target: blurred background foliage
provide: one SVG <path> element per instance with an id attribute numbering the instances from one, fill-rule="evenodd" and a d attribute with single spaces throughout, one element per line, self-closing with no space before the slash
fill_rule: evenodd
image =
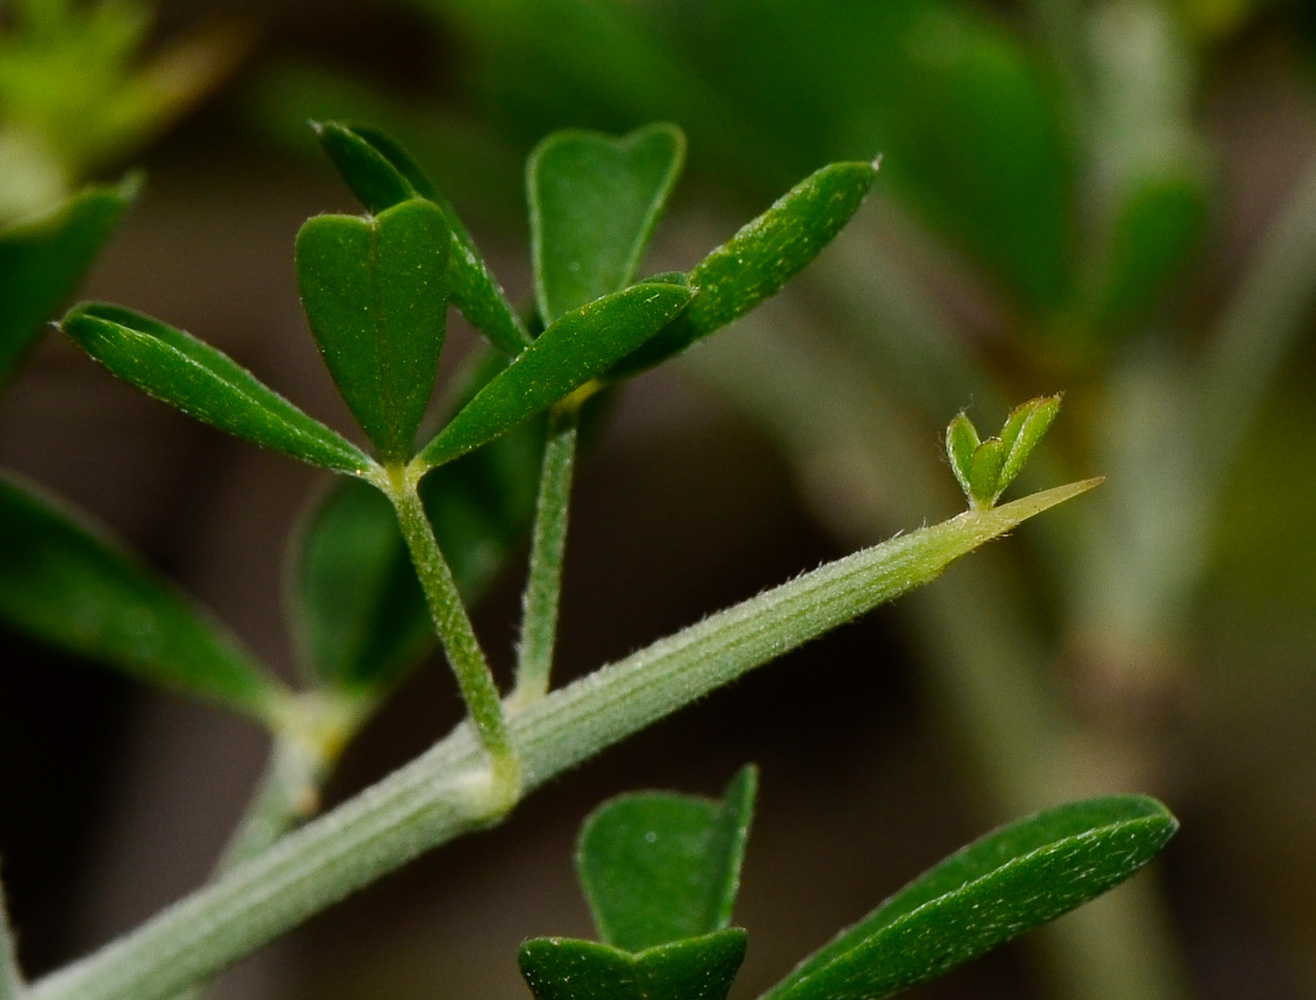
<path id="1" fill-rule="evenodd" d="M 739 918 L 752 932 L 745 992 L 980 826 L 1079 794 L 1136 789 L 1162 795 L 1186 821 L 1162 871 L 1063 921 L 1047 936 L 958 974 L 925 995 L 1147 998 L 1316 996 L 1316 533 L 1308 512 L 1316 487 L 1316 99 L 1311 5 L 1280 0 L 399 0 L 395 3 L 164 3 L 155 26 L 142 6 L 27 0 L 8 9 L 0 46 L 0 216 L 10 221 L 56 202 L 86 180 L 145 162 L 152 178 L 132 220 L 91 281 L 94 294 L 145 309 L 218 343 L 290 395 L 347 427 L 300 320 L 292 277 L 291 236 L 306 215 L 348 205 L 313 152 L 307 118 L 359 118 L 392 133 L 419 156 L 466 218 L 514 298 L 527 289 L 521 161 L 540 136 L 564 125 L 624 131 L 653 120 L 676 121 L 689 135 L 690 166 L 647 270 L 686 267 L 802 176 L 829 160 L 884 157 L 874 197 L 836 244 L 770 307 L 628 390 L 586 464 L 568 559 L 563 654 L 579 671 L 832 554 L 957 510 L 957 490 L 938 448 L 938 431 L 961 408 L 993 427 L 1016 400 L 1064 389 L 1065 411 L 1024 486 L 1101 473 L 1103 489 L 949 572 L 939 583 L 669 723 L 543 794 L 496 833 L 428 860 L 321 919 L 220 987 L 235 996 L 378 997 L 519 996 L 511 955 L 525 935 L 583 931 L 566 860 L 578 816 L 605 793 L 647 783 L 713 792 L 744 758 L 764 766 L 763 810 Z M 203 877 L 258 765 L 259 737 L 191 706 L 153 699 L 13 636 L 4 660 L 1 848 L 28 961 L 46 966 L 141 918 Z M 316 479 L 157 411 L 57 344 L 47 344 L 0 405 L 0 459 L 89 506 L 212 605 L 270 663 L 292 663 L 277 611 L 282 544 Z M 331 794 L 344 795 L 425 745 L 456 710 L 440 672 L 421 673 L 350 753 Z M 516 554 L 482 606 L 481 631 L 507 638 L 518 578 Z M 827 671 L 832 693 L 800 693 L 804 670 Z M 153 147 L 145 145 L 199 104 L 196 116 Z"/>

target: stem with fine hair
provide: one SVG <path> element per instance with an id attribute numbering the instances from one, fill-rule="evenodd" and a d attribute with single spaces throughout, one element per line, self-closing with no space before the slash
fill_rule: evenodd
<path id="1" fill-rule="evenodd" d="M 509 709 L 518 710 L 546 695 L 549 687 L 558 622 L 564 557 L 578 430 L 578 408 L 569 402 L 550 411 L 547 439 L 541 469 L 527 584 L 523 604 L 523 616 L 515 688 L 508 701 Z"/>
<path id="2" fill-rule="evenodd" d="M 513 805 L 519 783 L 519 766 L 497 687 L 449 567 L 439 547 L 413 478 L 401 469 L 390 469 L 385 491 L 393 503 L 436 630 L 455 675 L 473 724 L 490 759 L 493 799 L 489 806 L 494 813 Z"/>
<path id="3" fill-rule="evenodd" d="M 488 757 L 468 721 L 420 757 L 331 812 L 289 834 L 267 850 L 96 953 L 33 984 L 27 1000 L 163 1000 L 201 978 L 211 976 L 329 906 L 430 849 L 490 822 Z M 829 564 L 710 617 L 536 701 L 508 720 L 507 728 L 520 752 L 527 792 L 665 716 L 796 647 L 938 576 L 950 563 L 1029 518 L 1092 488 L 1092 480 L 1051 489 L 989 510 L 967 513 L 932 527 L 910 532 Z"/>

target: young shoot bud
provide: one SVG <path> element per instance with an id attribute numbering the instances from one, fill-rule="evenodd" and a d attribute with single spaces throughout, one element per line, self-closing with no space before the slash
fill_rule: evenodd
<path id="1" fill-rule="evenodd" d="M 961 412 L 949 424 L 946 435 L 946 450 L 953 471 L 973 510 L 989 510 L 1022 469 L 1028 457 L 1047 431 L 1059 410 L 1061 394 L 1030 400 L 1016 407 L 1008 416 L 999 435 L 981 442 L 975 427 L 965 413 Z"/>

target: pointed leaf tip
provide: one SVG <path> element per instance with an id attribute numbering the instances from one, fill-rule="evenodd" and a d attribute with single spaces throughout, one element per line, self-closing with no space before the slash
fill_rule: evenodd
<path id="1" fill-rule="evenodd" d="M 409 179 L 374 145 L 345 122 L 310 122 L 323 150 L 329 157 L 345 181 L 368 212 L 378 214 L 420 194 Z"/>
<path id="2" fill-rule="evenodd" d="M 773 295 L 806 266 L 834 239 L 859 209 L 869 192 L 876 175 L 874 163 L 857 161 L 833 163 L 815 172 L 787 192 L 762 214 L 741 228 L 729 241 L 711 252 L 690 273 L 690 283 L 700 291 L 689 310 L 636 352 L 617 365 L 611 375 L 617 378 L 632 375 L 679 353 L 698 340 L 736 320 Z"/>
<path id="3" fill-rule="evenodd" d="M 374 463 L 358 448 L 272 390 L 224 354 L 187 333 L 129 309 L 105 303 L 87 302 L 74 307 L 60 323 L 62 331 L 116 376 L 188 414 L 227 433 L 318 466 L 353 475 L 364 475 Z"/>
<path id="4" fill-rule="evenodd" d="M 762 1000 L 879 1000 L 935 977 L 1102 894 L 1146 865 L 1176 832 L 1179 823 L 1164 805 L 1146 796 L 1118 795 L 1078 802 L 1047 810 L 986 835 L 920 876 L 859 922 L 796 967 L 788 977 L 764 994 Z"/>
<path id="5" fill-rule="evenodd" d="M 633 952 L 726 928 L 731 919 L 757 787 L 757 770 L 747 765 L 731 780 L 721 801 L 669 793 L 638 793 L 614 798 L 595 811 L 583 825 L 577 849 L 577 871 L 601 938 L 608 944 Z"/>

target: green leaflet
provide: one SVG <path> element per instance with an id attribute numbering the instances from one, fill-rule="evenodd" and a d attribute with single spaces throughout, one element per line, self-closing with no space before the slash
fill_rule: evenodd
<path id="1" fill-rule="evenodd" d="M 747 934 L 740 928 L 730 928 L 699 937 L 677 941 L 633 953 L 595 942 L 556 938 L 536 938 L 522 944 L 518 956 L 521 971 L 536 1000 L 724 1000 L 743 960 Z"/>
<path id="2" fill-rule="evenodd" d="M 341 395 L 386 462 L 401 462 L 411 458 L 415 433 L 427 409 L 444 340 L 448 299 L 447 262 L 451 233 L 442 210 L 432 202 L 418 198 L 402 202 L 373 217 L 320 215 L 303 224 L 296 241 L 296 262 L 300 294 L 313 333 Z"/>
<path id="3" fill-rule="evenodd" d="M 530 344 L 530 338 L 451 204 L 436 188 L 411 156 L 387 135 L 369 126 L 332 122 L 315 125 L 320 144 L 369 213 L 377 214 L 416 196 L 436 203 L 444 212 L 452 234 L 448 260 L 451 299 L 471 323 L 501 352 L 513 357 Z"/>
<path id="4" fill-rule="evenodd" d="M 731 780 L 721 801 L 667 793 L 642 793 L 615 797 L 596 810 L 583 825 L 575 858 L 579 877 L 602 941 L 632 953 L 729 927 L 754 804 L 758 772 L 748 765 Z"/>
<path id="5" fill-rule="evenodd" d="M 48 320 L 71 297 L 101 248 L 106 244 L 140 191 L 140 178 L 132 174 L 117 186 L 90 186 L 38 219 L 11 227 L 0 234 L 0 342 L 0 384 L 5 381 L 38 338 Z"/>
<path id="6" fill-rule="evenodd" d="M 1092 799 L 1047 810 L 986 835 L 925 873 L 795 968 L 789 976 L 764 994 L 761 1000 L 878 1000 L 934 977 L 1088 901 L 1129 877 L 1156 855 L 1179 827 L 1166 807 L 1146 796 L 1125 795 Z"/>
<path id="7" fill-rule="evenodd" d="M 685 154 L 685 138 L 679 129 L 669 124 L 652 124 L 617 139 L 597 132 L 574 130 L 553 133 L 536 148 L 527 162 L 527 184 L 537 305 L 546 326 L 590 301 L 623 289 L 632 279 L 682 166 Z"/>
<path id="8" fill-rule="evenodd" d="M 218 350 L 184 332 L 129 309 L 105 303 L 92 302 L 76 305 L 60 323 L 65 333 L 113 374 L 159 399 L 218 429 L 309 463 L 352 475 L 364 475 L 374 463 L 358 448 L 274 392 Z"/>
<path id="9" fill-rule="evenodd" d="M 221 626 L 84 517 L 10 476 L 0 476 L 0 617 L 11 626 L 54 647 L 109 664 L 145 680 L 194 695 L 269 722 L 285 692 Z"/>
<path id="10" fill-rule="evenodd" d="M 607 371 L 620 358 L 631 352 L 666 324 L 691 301 L 691 291 L 676 285 L 642 283 L 595 301 L 562 317 L 548 328 L 528 348 L 476 395 L 423 450 L 418 459 L 427 467 L 438 466 L 481 445 L 560 400 L 585 383 Z"/>
<path id="11" fill-rule="evenodd" d="M 854 215 L 868 193 L 876 174 L 877 163 L 845 162 L 825 166 L 792 188 L 761 215 L 738 231 L 727 243 L 714 250 L 689 273 L 689 282 L 699 293 L 683 315 L 614 368 L 610 374 L 618 378 L 648 368 L 682 351 L 697 340 L 734 321 L 777 292 L 825 248 Z"/>

